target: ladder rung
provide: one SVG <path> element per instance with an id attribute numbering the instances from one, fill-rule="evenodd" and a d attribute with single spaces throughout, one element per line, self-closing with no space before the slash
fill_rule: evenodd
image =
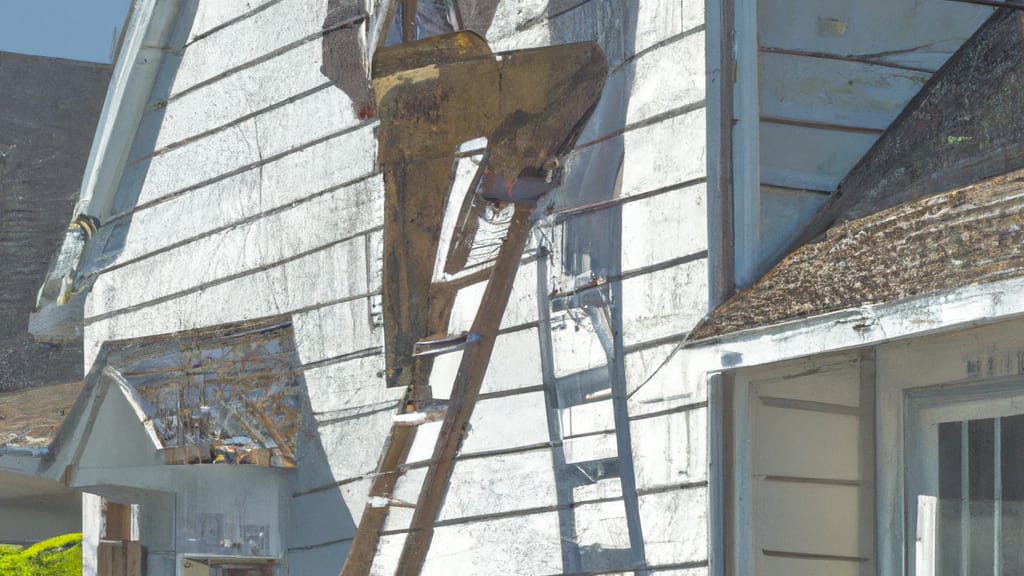
<path id="1" fill-rule="evenodd" d="M 470 343 L 481 340 L 480 334 L 467 332 L 457 335 L 431 339 L 424 339 L 415 343 L 412 356 L 414 357 L 421 356 L 436 355 L 458 350 L 460 350 Z"/>

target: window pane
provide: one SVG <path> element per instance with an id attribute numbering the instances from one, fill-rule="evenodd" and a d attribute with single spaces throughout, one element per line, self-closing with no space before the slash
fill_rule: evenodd
<path id="1" fill-rule="evenodd" d="M 1001 511 L 1001 561 L 1004 574 L 1024 574 L 1024 508 L 1024 415 L 1001 418 L 1001 463 L 1002 493 L 1003 499 Z"/>
<path id="2" fill-rule="evenodd" d="M 969 512 L 970 574 L 993 574 L 994 562 L 994 488 L 995 484 L 994 469 L 994 419 L 972 420 L 968 425 L 969 482 Z"/>
<path id="3" fill-rule="evenodd" d="M 994 419 L 985 419 L 983 420 L 973 420 L 968 423 L 969 477 L 969 495 L 971 501 L 991 501 L 994 497 Z"/>
<path id="4" fill-rule="evenodd" d="M 939 424 L 938 428 L 939 442 L 938 446 L 939 458 L 939 498 L 945 500 L 959 500 L 961 496 L 961 422 L 947 422 Z"/>
<path id="5" fill-rule="evenodd" d="M 936 558 L 936 574 L 942 576 L 959 576 L 961 564 L 961 478 L 962 426 L 960 422 L 939 423 L 938 432 L 939 500 L 937 513 Z"/>

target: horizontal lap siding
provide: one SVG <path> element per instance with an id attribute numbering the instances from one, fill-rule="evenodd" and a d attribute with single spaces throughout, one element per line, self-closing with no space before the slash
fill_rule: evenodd
<path id="1" fill-rule="evenodd" d="M 873 406 L 861 406 L 862 399 L 872 397 L 866 390 L 874 384 L 865 380 L 862 363 L 874 360 L 847 354 L 791 363 L 758 373 L 750 384 L 751 418 L 750 464 L 755 567 L 767 574 L 789 574 L 799 568 L 839 574 L 874 574 L 874 468 L 864 469 L 873 448 L 873 432 L 868 432 Z"/>
<path id="2" fill-rule="evenodd" d="M 163 74 L 163 95 L 156 94 L 120 186 L 112 237 L 86 307 L 87 355 L 91 356 L 103 341 L 185 330 L 292 312 L 300 361 L 308 366 L 305 377 L 314 415 L 299 444 L 289 557 L 290 568 L 301 573 L 337 572 L 367 499 L 368 484 L 398 396 L 382 388 L 381 332 L 371 324 L 370 298 L 379 291 L 379 231 L 383 216 L 383 183 L 377 171 L 374 125 L 355 121 L 347 98 L 321 75 L 320 31 L 327 3 L 321 0 L 278 0 L 248 3 L 249 10 L 239 10 L 240 3 L 203 0 L 193 25 L 193 33 L 177 68 Z"/>
<path id="3" fill-rule="evenodd" d="M 148 158 L 144 152 L 126 170 L 119 197 L 128 200 L 123 244 L 96 279 L 87 308 L 87 330 L 94 347 L 108 337 L 124 338 L 185 329 L 356 300 L 371 293 L 366 235 L 379 228 L 382 216 L 383 184 L 375 174 L 376 148 L 371 125 L 361 129 L 348 112 L 348 100 L 333 87 L 308 93 L 310 87 L 327 81 L 321 76 L 318 34 L 326 5 L 318 0 L 282 0 L 265 3 L 250 2 L 251 11 L 222 8 L 203 2 L 193 23 L 193 36 L 173 77 L 170 100 L 148 113 L 159 126 L 154 147 L 177 145 Z M 334 356 L 349 352 L 340 341 L 318 345 L 317 356 Z M 280 47 L 304 38 L 292 48 L 273 55 Z M 225 70 L 235 71 L 211 82 Z"/>
<path id="4" fill-rule="evenodd" d="M 98 275 L 87 306 L 87 355 L 105 340 L 137 337 L 291 312 L 314 415 L 300 448 L 289 564 L 304 573 L 332 573 L 351 542 L 399 393 L 382 387 L 381 329 L 371 324 L 373 300 L 379 296 L 383 184 L 376 167 L 375 123 L 357 123 L 346 96 L 320 76 L 320 31 L 326 0 L 249 1 L 247 10 L 212 6 L 217 0 L 203 0 L 177 74 L 146 120 L 155 128 L 148 147 L 137 146 L 120 188 L 123 243 Z M 598 38 L 613 68 L 603 103 L 566 163 L 567 186 L 578 185 L 572 174 L 621 151 L 625 156 L 619 193 L 622 217 L 622 294 L 627 386 L 636 391 L 628 406 L 640 495 L 637 500 L 651 563 L 666 573 L 699 573 L 707 559 L 703 389 L 684 382 L 669 339 L 683 334 L 704 314 L 706 299 L 705 149 L 703 1 L 642 0 L 635 9 L 607 0 L 562 3 L 568 10 L 549 16 L 546 5 L 502 2 L 490 35 L 496 50 Z M 466 566 L 466 573 L 558 573 L 562 568 L 556 477 L 539 356 L 537 251 L 531 249 L 521 266 L 491 364 L 424 572 L 450 574 L 453 566 Z M 624 553 L 584 554 L 584 568 L 604 570 L 629 565 L 624 498 L 616 478 L 575 487 L 580 545 L 587 550 L 622 549 Z M 566 457 L 581 464 L 617 456 L 616 437 L 609 399 L 563 412 L 563 423 L 574 417 L 585 436 L 564 439 Z M 436 424 L 421 430 L 396 497 L 414 502 L 436 432 Z M 395 508 L 377 559 L 379 573 L 389 573 L 400 550 L 408 512 Z M 485 282 L 460 290 L 450 330 L 469 328 Z M 435 387 L 442 392 L 454 375 L 459 354 L 438 358 Z M 636 32 L 624 38 L 622 21 Z"/>

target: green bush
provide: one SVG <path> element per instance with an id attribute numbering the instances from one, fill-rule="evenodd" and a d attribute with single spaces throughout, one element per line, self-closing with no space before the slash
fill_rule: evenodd
<path id="1" fill-rule="evenodd" d="M 80 576 L 82 572 L 82 552 L 81 543 L 82 537 L 80 533 L 72 533 L 45 540 L 23 550 L 12 547 L 0 547 L 0 573 L 4 576 Z"/>

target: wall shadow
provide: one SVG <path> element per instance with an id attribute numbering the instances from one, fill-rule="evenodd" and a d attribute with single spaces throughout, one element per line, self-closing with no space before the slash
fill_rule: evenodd
<path id="1" fill-rule="evenodd" d="M 566 573 L 633 569 L 646 566 L 630 443 L 622 333 L 622 287 L 618 280 L 622 274 L 622 207 L 615 205 L 592 210 L 583 210 L 561 222 L 561 246 L 555 249 L 563 258 L 552 266 L 558 268 L 566 289 L 588 286 L 598 277 L 609 282 L 582 290 L 573 297 L 553 302 L 541 296 L 555 310 L 575 310 L 588 319 L 606 354 L 607 366 L 590 372 L 603 372 L 599 386 L 609 390 L 612 397 L 618 458 L 567 464 L 563 447 L 554 447 L 563 569 Z M 602 46 L 610 67 L 603 94 L 572 155 L 566 163 L 563 185 L 546 197 L 539 210 L 550 213 L 604 203 L 619 197 L 625 156 L 623 131 L 627 123 L 627 110 L 634 82 L 631 66 L 625 65 L 634 53 L 638 14 L 635 4 L 607 0 L 571 1 L 551 0 L 546 13 L 551 45 L 592 39 Z M 603 473 L 589 478 L 618 478 L 623 492 L 624 521 L 629 537 L 628 547 L 612 542 L 587 542 L 576 522 L 577 507 L 573 501 L 573 488 L 579 484 L 579 471 L 590 467 Z M 578 404 L 576 382 L 568 378 L 545 383 L 556 388 L 548 393 L 557 399 L 559 410 Z M 541 338 L 551 338 L 551 332 L 541 331 Z"/>

